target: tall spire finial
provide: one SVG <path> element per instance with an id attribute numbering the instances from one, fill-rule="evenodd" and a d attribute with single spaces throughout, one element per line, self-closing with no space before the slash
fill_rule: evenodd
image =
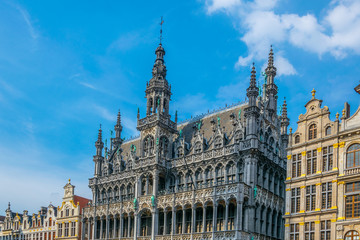
<path id="1" fill-rule="evenodd" d="M 100 126 L 98 134 L 98 141 L 101 142 L 102 140 L 102 134 L 101 123 Z"/>
<path id="2" fill-rule="evenodd" d="M 8 210 L 10 210 L 11 205 L 9 201 L 8 204 Z"/>
<path id="3" fill-rule="evenodd" d="M 312 92 L 311 90 L 312 96 L 313 100 L 315 97 L 316 90 L 313 88 Z"/>
<path id="4" fill-rule="evenodd" d="M 160 30 L 160 46 L 162 43 L 162 26 L 164 22 L 163 18 L 161 15 L 160 27 L 161 25 Z"/>
<path id="5" fill-rule="evenodd" d="M 120 125 L 121 125 L 121 117 L 120 108 L 118 111 L 117 120 L 117 124 Z"/>

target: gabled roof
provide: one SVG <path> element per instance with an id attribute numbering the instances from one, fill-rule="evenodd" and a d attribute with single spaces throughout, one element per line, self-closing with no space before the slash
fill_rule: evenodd
<path id="1" fill-rule="evenodd" d="M 80 196 L 74 195 L 74 203 L 76 206 L 78 202 L 80 206 L 80 209 L 84 208 L 88 203 L 91 200 Z"/>

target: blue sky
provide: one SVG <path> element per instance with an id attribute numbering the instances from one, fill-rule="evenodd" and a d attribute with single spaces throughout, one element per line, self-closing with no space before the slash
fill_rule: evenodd
<path id="1" fill-rule="evenodd" d="M 359 105 L 360 99 L 353 89 L 359 82 L 360 69 L 358 65 L 360 58 L 360 3 L 355 0 L 324 1 L 298 0 L 233 0 L 139 1 L 24 1 L 0 0 L 0 162 L 1 186 L 0 209 L 5 210 L 10 200 L 15 211 L 27 209 L 32 212 L 50 203 L 59 204 L 68 178 L 76 185 L 76 194 L 91 198 L 88 182 L 93 173 L 92 157 L 99 124 L 103 124 L 104 133 L 107 137 L 115 122 L 117 110 L 121 109 L 124 128 L 123 137 L 136 135 L 136 113 L 139 106 L 142 115 L 145 109 L 144 91 L 155 59 L 154 51 L 159 41 L 159 28 L 160 16 L 164 17 L 163 33 L 169 81 L 173 90 L 171 114 L 178 110 L 180 120 L 239 101 L 244 100 L 250 76 L 250 65 L 254 60 L 260 79 L 260 71 L 264 68 L 270 44 L 274 46 L 275 57 L 278 74 L 276 81 L 279 87 L 279 99 L 287 98 L 291 125 L 295 129 L 298 115 L 304 112 L 304 105 L 311 97 L 310 91 L 315 87 L 317 94 L 330 109 L 332 118 L 342 110 L 345 101 L 352 104 L 352 114 Z"/>

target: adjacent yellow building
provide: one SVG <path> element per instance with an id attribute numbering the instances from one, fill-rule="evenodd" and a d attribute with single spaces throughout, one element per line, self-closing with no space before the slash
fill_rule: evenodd
<path id="1" fill-rule="evenodd" d="M 76 195 L 74 194 L 74 190 L 75 186 L 71 184 L 69 179 L 68 183 L 64 187 L 64 195 L 63 199 L 62 204 L 58 209 L 56 224 L 56 235 L 55 240 L 79 240 L 81 237 L 81 228 L 82 208 L 87 205 L 90 200 Z"/>
<path id="2" fill-rule="evenodd" d="M 341 115 L 337 113 L 334 122 L 330 118 L 330 112 L 327 106 L 322 107 L 322 100 L 317 99 L 313 90 L 311 99 L 305 106 L 306 114 L 300 114 L 297 129 L 294 133 L 290 131 L 288 152 L 286 188 L 285 235 L 285 239 L 318 239 L 325 240 L 332 239 L 358 240 L 360 231 L 360 105 L 352 116 L 350 116 L 350 106 L 346 103 Z M 359 85 L 354 89 L 359 93 Z"/>

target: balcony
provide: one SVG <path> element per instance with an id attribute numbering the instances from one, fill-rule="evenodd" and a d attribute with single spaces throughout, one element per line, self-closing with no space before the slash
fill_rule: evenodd
<path id="1" fill-rule="evenodd" d="M 351 168 L 344 170 L 344 174 L 345 176 L 349 175 L 353 175 L 358 174 L 360 173 L 360 167 L 354 167 L 356 168 Z"/>

